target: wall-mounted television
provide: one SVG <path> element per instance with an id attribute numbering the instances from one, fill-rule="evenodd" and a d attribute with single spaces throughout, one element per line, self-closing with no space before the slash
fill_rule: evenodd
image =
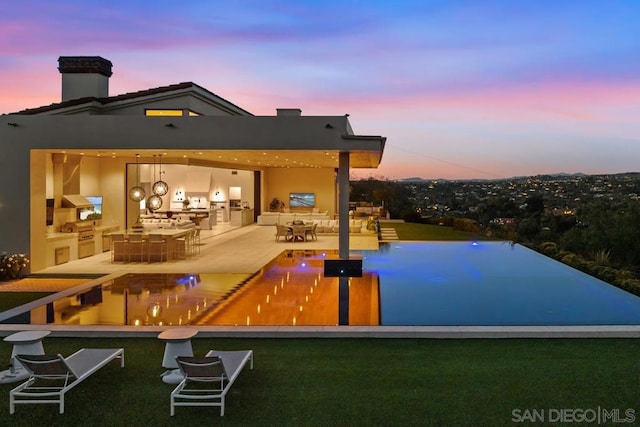
<path id="1" fill-rule="evenodd" d="M 289 208 L 310 208 L 315 207 L 315 193 L 289 193 Z"/>
<path id="2" fill-rule="evenodd" d="M 92 203 L 93 207 L 81 208 L 78 209 L 78 220 L 96 220 L 102 218 L 102 212 L 103 196 L 85 196 L 86 199 Z"/>

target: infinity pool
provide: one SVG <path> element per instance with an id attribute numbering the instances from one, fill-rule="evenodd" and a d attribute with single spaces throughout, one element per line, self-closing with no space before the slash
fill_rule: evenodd
<path id="1" fill-rule="evenodd" d="M 443 242 L 389 244 L 377 253 L 363 253 L 365 269 L 378 273 L 380 281 L 381 324 L 389 325 L 640 325 L 640 298 L 520 245 L 500 242 L 457 243 Z"/>
<path id="2" fill-rule="evenodd" d="M 341 287 L 338 278 L 324 277 L 324 259 L 336 256 L 335 252 L 310 250 L 285 251 L 255 274 L 127 274 L 71 294 L 42 300 L 43 304 L 3 323 L 21 322 L 35 324 L 138 325 L 337 325 L 340 307 L 348 306 L 348 324 L 409 326 L 502 325 L 640 325 L 640 298 L 519 245 L 502 242 L 401 242 L 385 244 L 377 251 L 359 251 L 353 253 L 363 257 L 364 277 L 349 279 L 347 288 Z"/>

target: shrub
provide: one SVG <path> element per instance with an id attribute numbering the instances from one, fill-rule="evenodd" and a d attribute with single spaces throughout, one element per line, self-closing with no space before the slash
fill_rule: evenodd
<path id="1" fill-rule="evenodd" d="M 26 268 L 30 261 L 26 255 L 21 253 L 13 254 L 9 255 L 4 252 L 0 254 L 0 280 L 9 280 L 18 278 L 22 271 Z"/>
<path id="2" fill-rule="evenodd" d="M 618 287 L 636 295 L 640 295 L 640 280 L 631 278 L 623 278 L 615 281 L 614 284 Z"/>
<path id="3" fill-rule="evenodd" d="M 582 259 L 577 255 L 573 253 L 569 253 L 560 258 L 561 262 L 577 269 L 582 269 L 583 266 L 584 268 L 584 263 Z"/>
<path id="4" fill-rule="evenodd" d="M 422 219 L 420 214 L 416 212 L 405 212 L 402 217 L 405 222 L 417 223 L 421 223 Z"/>
<path id="5" fill-rule="evenodd" d="M 478 232 L 479 228 L 476 221 L 470 219 L 464 218 L 455 218 L 453 221 L 453 228 L 457 230 L 468 232 Z"/>
<path id="6" fill-rule="evenodd" d="M 546 256 L 553 257 L 557 254 L 559 249 L 557 244 L 553 242 L 544 242 L 538 245 L 538 247 L 539 252 L 540 252 L 546 255 Z"/>

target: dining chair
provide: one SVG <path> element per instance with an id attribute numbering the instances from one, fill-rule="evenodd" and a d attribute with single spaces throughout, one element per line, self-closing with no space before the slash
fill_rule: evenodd
<path id="1" fill-rule="evenodd" d="M 280 240 L 281 237 L 285 237 L 285 241 L 290 240 L 292 236 L 292 232 L 290 228 L 284 225 L 278 224 L 276 224 L 276 236 L 275 238 L 276 242 Z"/>
<path id="2" fill-rule="evenodd" d="M 294 241 L 298 240 L 298 238 L 303 241 L 306 241 L 305 229 L 305 225 L 294 225 L 291 227 L 292 231 L 292 236 Z"/>
<path id="3" fill-rule="evenodd" d="M 308 235 L 310 239 L 314 241 L 317 241 L 317 236 L 316 231 L 317 227 L 317 223 L 314 223 L 313 225 L 305 227 L 305 241 Z"/>

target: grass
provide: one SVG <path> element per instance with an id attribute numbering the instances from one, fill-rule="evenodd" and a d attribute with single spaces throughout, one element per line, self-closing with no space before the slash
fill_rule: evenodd
<path id="1" fill-rule="evenodd" d="M 481 240 L 487 240 L 487 238 L 476 234 L 455 230 L 451 227 L 426 224 L 412 223 L 383 223 L 382 226 L 387 228 L 394 227 L 400 240 L 446 241 L 458 241 Z"/>
<path id="2" fill-rule="evenodd" d="M 44 297 L 51 294 L 50 292 L 0 292 L 0 312 L 2 312 L 10 309 Z"/>
<path id="3" fill-rule="evenodd" d="M 46 351 L 67 355 L 82 347 L 125 347 L 125 369 L 114 361 L 67 394 L 65 414 L 59 416 L 56 405 L 18 406 L 15 416 L 8 415 L 8 394 L 13 385 L 0 385 L 5 400 L 0 405 L 0 415 L 3 425 L 91 426 L 148 425 L 288 425 L 325 426 L 348 425 L 359 426 L 382 425 L 459 425 L 494 426 L 511 424 L 514 409 L 594 408 L 619 409 L 635 408 L 639 382 L 637 355 L 640 351 L 640 341 L 631 339 L 533 339 L 491 340 L 364 339 L 193 339 L 194 354 L 203 354 L 210 349 L 254 349 L 255 369 L 242 372 L 228 397 L 225 416 L 221 418 L 216 408 L 177 408 L 175 417 L 169 417 L 169 394 L 173 386 L 161 383 L 163 345 L 159 340 L 127 338 L 114 339 L 46 338 L 44 344 Z M 0 360 L 8 360 L 11 348 L 1 346 Z"/>

